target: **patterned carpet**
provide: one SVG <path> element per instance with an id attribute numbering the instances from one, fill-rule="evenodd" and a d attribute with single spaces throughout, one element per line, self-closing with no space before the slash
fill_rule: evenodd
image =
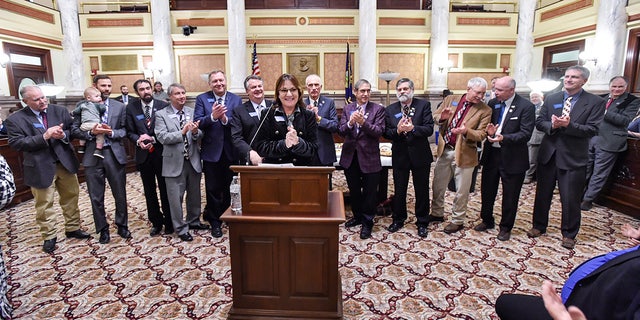
<path id="1" fill-rule="evenodd" d="M 480 192 L 472 193 L 465 230 L 452 235 L 444 234 L 441 223 L 431 225 L 428 238 L 422 239 L 416 236 L 415 219 L 411 216 L 405 228 L 393 235 L 384 229 L 392 222 L 390 217 L 377 217 L 372 239 L 364 241 L 358 238 L 359 227 L 350 230 L 340 227 L 340 265 L 345 319 L 496 319 L 493 306 L 497 296 L 504 292 L 536 293 L 543 280 L 547 279 L 559 286 L 575 266 L 593 255 L 630 246 L 618 231 L 623 223 L 638 224 L 634 219 L 614 211 L 598 206 L 583 215 L 583 223 L 575 250 L 560 248 L 559 217 L 559 202 L 556 194 L 547 235 L 537 239 L 528 239 L 525 234 L 530 225 L 535 183 L 523 188 L 518 218 L 510 241 L 501 242 L 496 239 L 497 231 L 477 232 L 471 229 L 479 220 Z M 14 318 L 30 319 L 126 318 L 135 319 L 225 319 L 231 306 L 232 292 L 227 227 L 221 239 L 212 238 L 207 231 L 194 231 L 194 242 L 184 243 L 173 234 L 150 238 L 141 184 L 137 173 L 127 175 L 130 228 L 134 238 L 127 241 L 117 236 L 112 224 L 112 243 L 100 246 L 96 237 L 88 240 L 65 239 L 63 230 L 59 228 L 57 250 L 51 255 L 41 252 L 42 241 L 34 221 L 33 202 L 29 201 L 3 211 L 1 215 L 0 238 L 9 275 L 9 298 L 14 308 Z M 80 202 L 84 230 L 94 231 L 86 185 L 82 184 Z M 334 189 L 346 190 L 342 172 L 334 174 Z M 107 196 L 107 211 L 114 211 L 112 199 Z M 452 194 L 448 193 L 447 204 L 450 208 Z M 499 199 L 495 212 L 500 210 Z"/>

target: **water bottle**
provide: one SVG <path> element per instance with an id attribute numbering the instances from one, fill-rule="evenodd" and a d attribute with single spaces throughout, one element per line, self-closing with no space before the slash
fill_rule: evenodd
<path id="1" fill-rule="evenodd" d="M 231 203 L 231 205 L 232 213 L 237 215 L 242 213 L 242 205 L 240 189 L 240 184 L 238 175 L 233 177 L 230 187 Z"/>

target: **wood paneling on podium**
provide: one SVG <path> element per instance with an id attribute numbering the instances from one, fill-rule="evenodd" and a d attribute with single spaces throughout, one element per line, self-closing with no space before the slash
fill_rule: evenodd
<path id="1" fill-rule="evenodd" d="M 611 174 L 609 184 L 603 190 L 596 202 L 605 206 L 640 219 L 640 140 L 634 139 L 628 139 L 628 149 L 619 158 L 614 169 Z"/>

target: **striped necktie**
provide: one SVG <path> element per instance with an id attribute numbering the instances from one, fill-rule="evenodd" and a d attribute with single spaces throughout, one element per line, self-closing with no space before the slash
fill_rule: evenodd
<path id="1" fill-rule="evenodd" d="M 571 110 L 571 102 L 573 97 L 569 97 L 565 100 L 562 111 L 562 116 L 564 117 L 569 115 Z"/>

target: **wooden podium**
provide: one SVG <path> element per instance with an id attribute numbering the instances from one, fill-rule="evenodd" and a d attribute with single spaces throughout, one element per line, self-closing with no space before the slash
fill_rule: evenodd
<path id="1" fill-rule="evenodd" d="M 229 225 L 229 233 L 233 294 L 233 304 L 229 312 L 229 319 L 342 319 L 342 298 L 341 283 L 338 271 L 339 234 L 338 225 L 345 221 L 344 204 L 341 192 L 328 191 L 328 175 L 333 171 L 334 167 L 279 167 L 231 166 L 232 171 L 240 173 L 243 213 L 235 216 L 229 207 L 221 219 Z"/>

